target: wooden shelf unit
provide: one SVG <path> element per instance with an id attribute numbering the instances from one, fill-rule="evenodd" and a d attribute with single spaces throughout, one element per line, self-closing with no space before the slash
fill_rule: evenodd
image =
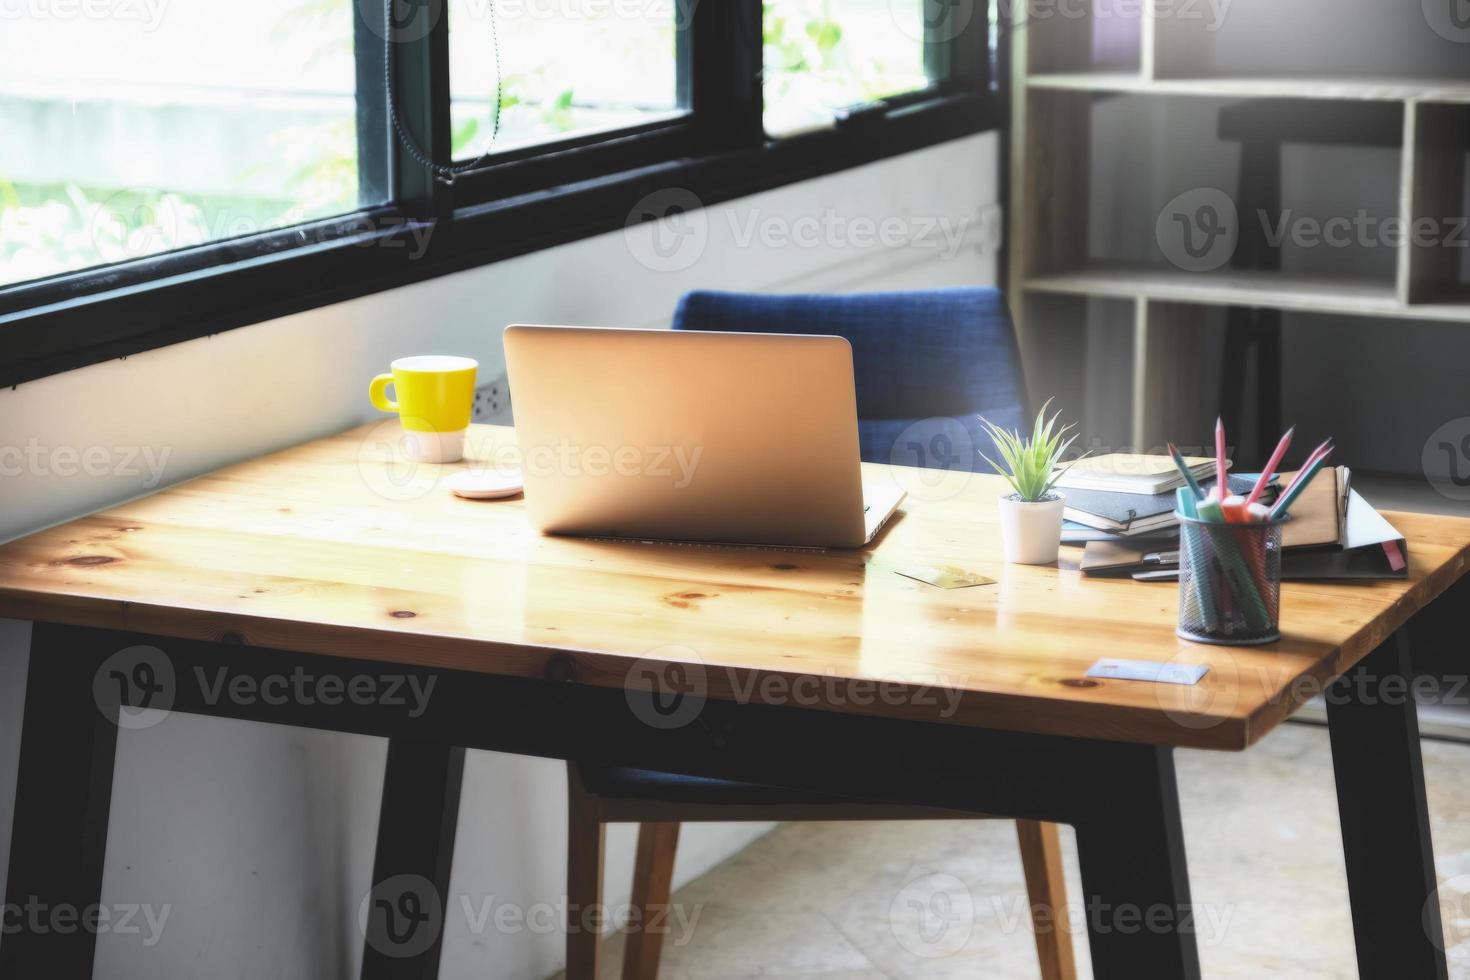
<path id="1" fill-rule="evenodd" d="M 1309 275 L 1224 267 L 1212 272 L 1187 272 L 1158 257 L 1156 265 L 1101 261 L 1088 253 L 1093 103 L 1125 95 L 1174 98 L 1332 100 L 1351 103 L 1398 103 L 1403 111 L 1397 214 L 1409 229 L 1417 218 L 1443 219 L 1465 214 L 1466 154 L 1470 147 L 1470 75 L 1462 78 L 1338 74 L 1334 75 L 1223 73 L 1208 52 L 1210 38 L 1196 27 L 1155 15 L 1158 5 L 1145 3 L 1135 20 L 1136 52 L 1119 44 L 1117 24 L 1110 27 L 1113 51 L 1100 53 L 1089 16 L 1027 23 L 1027 4 L 1016 4 L 1012 52 L 1012 112 L 1009 292 L 1034 392 L 1057 395 L 1065 411 L 1077 411 L 1087 400 L 1085 393 L 1072 397 L 1068 389 L 1086 382 L 1086 368 L 1066 348 L 1085 343 L 1090 301 L 1103 298 L 1135 305 L 1130 438 L 1135 446 L 1154 449 L 1170 436 L 1169 421 L 1185 400 L 1219 382 L 1180 357 L 1200 347 L 1206 313 L 1213 308 L 1238 306 L 1356 316 L 1470 322 L 1470 285 L 1463 276 L 1463 248 L 1406 245 L 1398 247 L 1392 279 Z"/>
<path id="2" fill-rule="evenodd" d="M 1357 77 L 1196 77 L 1148 78 L 1139 73 L 1101 71 L 1097 72 L 1047 73 L 1030 76 L 1025 83 L 1032 89 L 1209 97 L 1284 98 L 1360 101 L 1470 103 L 1470 81 L 1447 79 L 1413 79 Z"/>

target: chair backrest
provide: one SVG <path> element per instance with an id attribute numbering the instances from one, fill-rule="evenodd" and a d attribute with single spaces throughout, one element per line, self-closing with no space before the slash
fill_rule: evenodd
<path id="1" fill-rule="evenodd" d="M 864 461 L 986 471 L 990 469 L 974 452 L 980 448 L 994 459 L 993 444 L 978 423 L 979 414 L 1007 429 L 1027 427 L 1026 395 L 1014 330 L 1001 293 L 994 288 L 953 288 L 932 290 L 841 295 L 809 294 L 765 295 L 696 291 L 682 297 L 672 322 L 675 330 L 697 330 L 838 335 L 852 345 L 861 449 Z"/>

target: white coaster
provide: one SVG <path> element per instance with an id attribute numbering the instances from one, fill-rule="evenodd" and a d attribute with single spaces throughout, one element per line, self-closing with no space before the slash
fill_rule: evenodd
<path id="1" fill-rule="evenodd" d="M 447 486 L 455 495 L 469 499 L 495 499 L 513 496 L 520 493 L 523 487 L 520 472 L 503 473 L 493 469 L 484 470 L 465 470 L 455 474 L 447 479 Z"/>

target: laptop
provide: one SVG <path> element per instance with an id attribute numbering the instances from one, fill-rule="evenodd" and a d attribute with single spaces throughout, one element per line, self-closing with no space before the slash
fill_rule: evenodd
<path id="1" fill-rule="evenodd" d="M 851 347 L 844 338 L 829 336 L 512 325 L 503 334 L 523 471 L 525 503 L 531 525 L 545 533 L 775 546 L 857 548 L 871 541 L 905 496 L 891 478 L 877 475 L 866 486 L 860 461 Z"/>

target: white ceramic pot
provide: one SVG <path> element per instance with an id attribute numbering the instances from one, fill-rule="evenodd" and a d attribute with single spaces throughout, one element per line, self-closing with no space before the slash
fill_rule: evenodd
<path id="1" fill-rule="evenodd" d="M 1062 494 L 1054 492 L 1054 499 L 1035 502 L 1023 501 L 1004 494 L 999 501 L 999 514 L 1006 562 L 1022 564 L 1053 564 L 1058 557 L 1065 500 Z"/>
<path id="2" fill-rule="evenodd" d="M 450 432 L 430 432 L 405 429 L 403 448 L 408 459 L 420 462 L 437 463 L 451 463 L 459 461 L 463 458 L 463 451 L 467 429 L 462 429 Z"/>

